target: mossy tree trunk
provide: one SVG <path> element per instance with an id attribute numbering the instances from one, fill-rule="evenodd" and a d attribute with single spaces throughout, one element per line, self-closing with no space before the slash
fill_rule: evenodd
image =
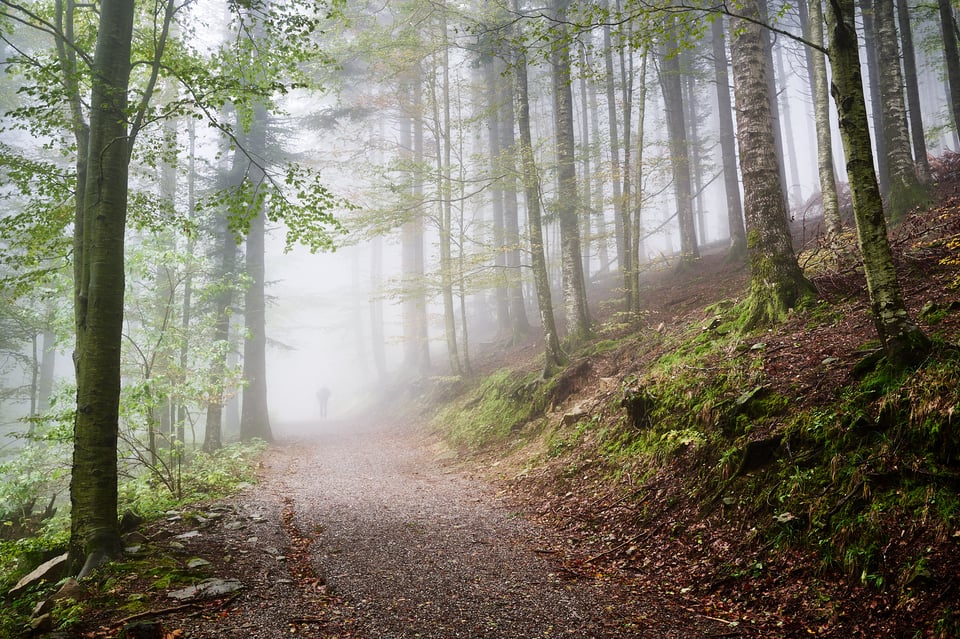
<path id="1" fill-rule="evenodd" d="M 904 94 L 903 76 L 900 65 L 901 61 L 894 11 L 893 0 L 875 0 L 874 7 L 878 58 L 882 71 L 879 75 L 879 93 L 881 98 L 883 122 L 882 130 L 886 148 L 889 186 L 888 218 L 893 222 L 900 221 L 909 210 L 926 199 L 926 191 L 918 179 L 913 160 Z"/>
<path id="2" fill-rule="evenodd" d="M 930 341 L 911 319 L 904 304 L 888 240 L 882 200 L 875 173 L 859 57 L 859 48 L 855 22 L 854 0 L 829 0 L 827 7 L 827 24 L 830 56 L 833 70 L 832 94 L 837 108 L 842 139 L 845 151 L 860 249 L 862 254 L 873 320 L 888 359 L 893 364 L 899 366 L 916 364 L 926 356 L 930 347 Z"/>
<path id="3" fill-rule="evenodd" d="M 774 127 L 768 96 L 768 75 L 770 70 L 765 59 L 761 27 L 754 22 L 739 20 L 733 24 L 737 35 L 732 43 L 732 56 L 738 132 L 751 277 L 751 284 L 744 323 L 747 328 L 781 321 L 787 312 L 813 293 L 813 287 L 803 275 L 797 263 L 787 222 L 785 198 L 780 180 L 780 169 L 775 150 Z M 744 15 L 758 19 L 760 15 L 758 0 L 750 0 L 743 6 Z"/>
<path id="4" fill-rule="evenodd" d="M 92 84 L 87 171 L 77 229 L 75 294 L 77 407 L 75 419 L 71 487 L 71 523 L 70 556 L 74 570 L 84 561 L 83 574 L 123 551 L 118 528 L 117 496 L 118 482 L 117 455 L 120 383 L 120 365 L 124 291 L 124 237 L 127 207 L 129 143 L 127 125 L 127 107 L 134 5 L 133 0 L 102 0 L 100 7 L 100 22 L 91 76 Z"/>

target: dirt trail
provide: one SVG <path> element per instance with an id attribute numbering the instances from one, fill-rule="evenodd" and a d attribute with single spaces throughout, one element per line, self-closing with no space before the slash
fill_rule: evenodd
<path id="1" fill-rule="evenodd" d="M 328 421 L 309 438 L 285 443 L 269 455 L 265 490 L 286 496 L 296 529 L 311 537 L 312 566 L 338 600 L 335 618 L 345 636 L 378 639 L 417 637 L 443 639 L 465 638 L 602 637 L 711 637 L 713 629 L 695 628 L 690 620 L 673 615 L 659 602 L 645 615 L 642 602 L 632 600 L 615 581 L 574 575 L 550 557 L 560 541 L 553 533 L 539 528 L 509 507 L 490 487 L 438 462 L 423 440 L 403 430 L 339 425 Z"/>

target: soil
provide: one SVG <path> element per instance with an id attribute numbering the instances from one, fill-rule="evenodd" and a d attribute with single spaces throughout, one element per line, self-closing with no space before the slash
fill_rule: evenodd
<path id="1" fill-rule="evenodd" d="M 351 422 L 317 421 L 309 437 L 284 438 L 264 455 L 260 484 L 218 504 L 203 504 L 148 527 L 143 539 L 184 569 L 193 557 L 211 562 L 197 569 L 205 576 L 239 580 L 238 592 L 178 603 L 141 574 L 113 586 L 117 600 L 139 601 L 139 612 L 105 607 L 84 622 L 80 637 L 112 637 L 133 622 L 154 623 L 148 630 L 127 630 L 127 636 L 210 638 L 290 636 L 344 638 L 721 637 L 923 637 L 921 620 L 930 606 L 959 596 L 949 574 L 943 587 L 881 592 L 847 577 L 818 569 L 816 558 L 792 550 L 772 557 L 754 544 L 748 523 L 729 516 L 704 516 L 685 494 L 679 470 L 669 465 L 643 484 L 626 473 L 618 486 L 607 485 L 591 458 L 526 472 L 520 460 L 504 461 L 500 450 L 458 460 L 424 429 L 424 423 L 388 415 Z M 862 272 L 852 248 L 812 243 L 806 244 L 802 259 L 823 261 L 813 284 L 837 314 L 832 325 L 815 326 L 799 315 L 763 337 L 765 384 L 805 408 L 830 402 L 853 378 L 851 372 L 874 336 Z M 960 157 L 950 157 L 940 167 L 939 206 L 900 225 L 892 238 L 907 305 L 915 318 L 928 303 L 957 307 L 956 265 L 942 262 L 952 249 L 936 238 L 960 237 Z M 596 303 L 609 336 L 632 332 L 669 334 L 699 322 L 709 331 L 711 303 L 743 299 L 748 269 L 710 253 L 692 269 L 651 271 L 643 286 L 643 322 L 618 329 L 610 303 Z M 553 420 L 576 403 L 605 404 L 621 381 L 660 353 L 657 348 L 616 350 L 588 359 L 564 385 L 569 396 L 551 408 Z M 478 372 L 506 366 L 533 368 L 534 343 L 490 350 L 473 360 Z M 960 335 L 960 313 L 952 312 L 923 329 L 955 343 Z M 946 568 L 957 565 L 957 542 L 947 540 L 939 557 Z M 639 507 L 661 515 L 637 523 Z M 736 580 L 720 566 L 738 567 Z"/>

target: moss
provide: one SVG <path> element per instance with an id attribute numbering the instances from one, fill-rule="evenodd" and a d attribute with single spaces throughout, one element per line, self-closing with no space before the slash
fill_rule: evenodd
<path id="1" fill-rule="evenodd" d="M 503 441 L 525 424 L 538 415 L 542 414 L 548 403 L 551 390 L 556 382 L 556 378 L 545 380 L 535 373 L 520 376 L 507 369 L 501 369 L 479 382 L 475 388 L 449 404 L 434 420 L 434 426 L 454 445 L 461 448 L 479 448 Z"/>

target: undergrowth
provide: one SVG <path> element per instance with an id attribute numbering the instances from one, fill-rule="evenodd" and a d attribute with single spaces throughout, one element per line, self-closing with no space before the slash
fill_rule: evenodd
<path id="1" fill-rule="evenodd" d="M 757 337 L 737 332 L 734 307 L 709 309 L 716 318 L 707 326 L 688 327 L 653 365 L 641 373 L 623 377 L 615 405 L 570 425 L 555 425 L 543 462 L 567 456 L 600 460 L 613 483 L 625 469 L 662 468 L 675 461 L 703 516 L 738 520 L 765 553 L 799 549 L 816 551 L 822 571 L 840 571 L 876 589 L 908 590 L 948 578 L 938 572 L 938 555 L 960 535 L 960 434 L 954 414 L 960 402 L 960 352 L 942 343 L 922 368 L 910 372 L 879 366 L 839 393 L 834 404 L 797 410 L 789 398 L 766 387 L 763 371 L 765 344 Z M 456 446 L 475 449 L 499 443 L 510 448 L 528 420 L 539 419 L 549 405 L 550 385 L 500 369 L 442 412 L 437 423 Z M 830 324 L 836 317 L 817 306 L 806 311 L 803 321 Z M 928 540 L 917 552 L 915 539 Z"/>

